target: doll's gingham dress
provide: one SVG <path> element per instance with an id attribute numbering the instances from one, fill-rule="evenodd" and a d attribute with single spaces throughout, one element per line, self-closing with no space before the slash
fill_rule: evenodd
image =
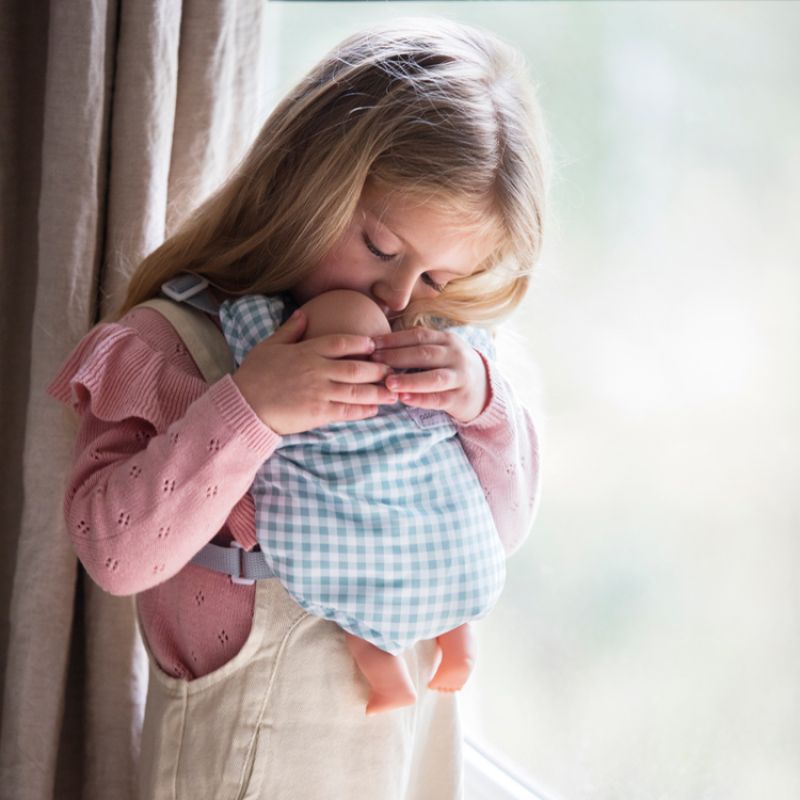
<path id="1" fill-rule="evenodd" d="M 329 424 L 303 433 L 284 436 L 276 452 L 260 467 L 251 490 L 256 504 L 256 535 L 269 565 L 295 601 L 310 613 L 336 622 L 344 629 L 394 655 L 420 639 L 432 638 L 489 612 L 501 593 L 505 575 L 504 554 L 486 499 L 458 439 L 455 425 L 447 414 L 397 405 L 379 407 L 379 415 L 361 421 Z M 271 335 L 292 309 L 283 298 L 252 295 L 221 303 L 219 320 L 238 366 L 254 345 Z M 452 328 L 488 356 L 492 348 L 487 333 L 473 328 Z"/>

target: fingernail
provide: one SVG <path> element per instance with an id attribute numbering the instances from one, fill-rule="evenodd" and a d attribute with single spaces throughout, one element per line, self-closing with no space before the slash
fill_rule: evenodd
<path id="1" fill-rule="evenodd" d="M 293 320 L 299 319 L 302 315 L 302 313 L 301 309 L 296 309 L 292 314 L 289 319 L 290 321 Z"/>

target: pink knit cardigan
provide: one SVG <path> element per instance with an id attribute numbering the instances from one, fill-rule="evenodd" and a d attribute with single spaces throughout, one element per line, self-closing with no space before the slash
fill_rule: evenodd
<path id="1" fill-rule="evenodd" d="M 234 539 L 248 550 L 256 545 L 254 503 L 248 490 L 259 466 L 277 447 L 281 437 L 261 422 L 228 375 L 209 387 L 171 325 L 152 309 L 134 309 L 117 323 L 97 325 L 80 341 L 48 388 L 48 394 L 76 410 L 80 421 L 64 504 L 65 518 L 75 551 L 88 573 L 104 590 L 116 595 L 135 594 L 142 630 L 159 665 L 167 674 L 191 680 L 219 668 L 238 652 L 250 632 L 255 586 L 234 585 L 228 577 L 187 563 L 212 538 L 218 545 Z M 538 443 L 530 416 L 515 401 L 509 386 L 493 367 L 489 367 L 491 399 L 481 416 L 458 429 L 464 449 L 482 485 L 504 547 L 509 554 L 519 546 L 530 528 L 536 504 L 538 481 Z"/>

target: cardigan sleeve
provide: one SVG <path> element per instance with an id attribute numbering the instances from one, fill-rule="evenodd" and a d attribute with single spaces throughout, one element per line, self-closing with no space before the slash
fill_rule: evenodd
<path id="1" fill-rule="evenodd" d="M 516 551 L 528 535 L 538 507 L 539 497 L 539 440 L 530 414 L 518 401 L 509 383 L 502 377 L 494 364 L 481 355 L 485 365 L 489 382 L 490 398 L 486 407 L 478 417 L 468 423 L 458 425 L 459 437 L 466 454 L 481 484 L 492 513 L 499 536 L 508 556 Z"/>
<path id="2" fill-rule="evenodd" d="M 280 436 L 263 424 L 244 399 L 229 375 L 208 387 L 171 324 L 151 309 L 135 309 L 118 323 L 98 325 L 82 339 L 47 389 L 50 395 L 71 407 L 80 420 L 64 503 L 65 518 L 75 551 L 92 578 L 105 590 L 120 595 L 142 592 L 174 575 L 227 524 L 232 536 L 249 549 L 254 544 L 253 503 L 248 491 L 257 470 L 279 443 Z"/>

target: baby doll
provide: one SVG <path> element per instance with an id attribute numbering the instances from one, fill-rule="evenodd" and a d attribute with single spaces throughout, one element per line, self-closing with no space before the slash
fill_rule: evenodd
<path id="1" fill-rule="evenodd" d="M 374 337 L 392 331 L 388 319 L 376 304 L 364 294 L 348 290 L 334 290 L 319 295 L 301 306 L 308 321 L 303 339 L 338 333 L 344 333 Z M 346 632 L 347 645 L 359 668 L 372 689 L 367 706 L 367 714 L 403 706 L 413 702 L 416 695 L 404 660 L 381 649 L 366 640 Z M 429 684 L 430 688 L 445 691 L 456 691 L 462 688 L 470 674 L 475 658 L 474 633 L 466 623 L 435 638 L 442 654 L 439 666 Z"/>
<path id="2" fill-rule="evenodd" d="M 451 692 L 463 687 L 474 663 L 475 647 L 468 620 L 487 614 L 499 595 L 504 580 L 504 555 L 484 496 L 457 438 L 455 425 L 446 414 L 396 405 L 382 407 L 376 417 L 354 422 L 330 424 L 304 433 L 285 436 L 276 452 L 263 464 L 252 487 L 257 510 L 256 530 L 265 558 L 291 595 L 309 612 L 335 621 L 345 630 L 347 646 L 371 688 L 366 710 L 370 714 L 412 704 L 417 697 L 404 659 L 397 654 L 419 639 L 436 638 L 442 658 L 428 687 Z M 302 307 L 308 320 L 305 339 L 335 333 L 375 336 L 391 331 L 383 311 L 366 295 L 345 289 L 319 294 Z M 288 310 L 286 298 L 253 295 L 222 303 L 219 319 L 237 360 L 280 325 Z M 304 509 L 308 523 L 296 527 L 292 522 Z M 478 330 L 454 329 L 458 333 L 480 337 Z M 487 336 L 481 344 L 490 349 Z"/>

